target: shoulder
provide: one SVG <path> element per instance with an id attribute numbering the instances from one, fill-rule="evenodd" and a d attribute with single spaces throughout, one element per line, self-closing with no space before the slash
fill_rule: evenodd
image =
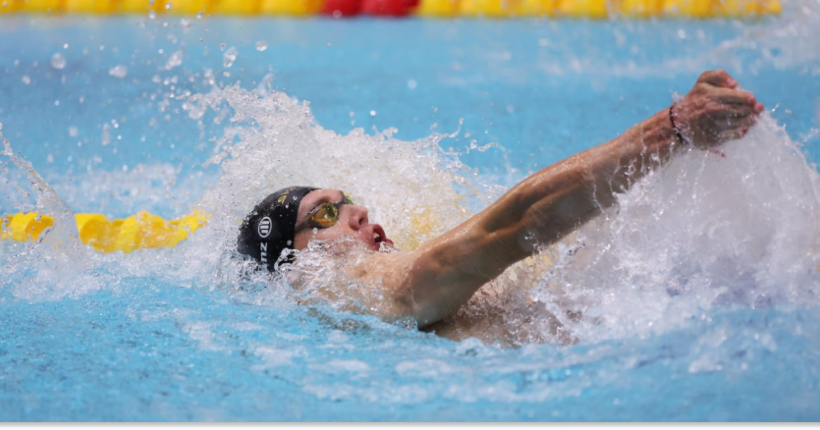
<path id="1" fill-rule="evenodd" d="M 370 288 L 378 289 L 383 300 L 378 306 L 381 316 L 389 318 L 399 318 L 413 315 L 412 278 L 412 273 L 414 262 L 417 257 L 414 253 L 407 253 L 406 252 L 370 252 L 364 257 L 360 256 L 352 260 L 347 268 L 346 276 L 351 279 L 356 279 Z"/>

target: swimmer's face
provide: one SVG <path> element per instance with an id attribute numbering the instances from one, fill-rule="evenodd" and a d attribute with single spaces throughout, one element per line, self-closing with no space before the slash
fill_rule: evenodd
<path id="1" fill-rule="evenodd" d="M 368 212 L 365 207 L 349 203 L 345 203 L 346 197 L 342 191 L 329 189 L 311 191 L 301 201 L 297 217 L 296 230 L 294 240 L 294 249 L 303 250 L 313 238 L 324 241 L 330 241 L 346 237 L 352 237 L 360 241 L 370 250 L 378 251 L 382 243 L 393 246 L 393 242 L 387 238 L 383 229 L 379 224 L 369 224 Z M 327 225 L 333 224 L 323 229 L 321 224 Z M 335 223 L 331 222 L 336 217 Z M 338 210 L 334 210 L 334 205 Z"/>

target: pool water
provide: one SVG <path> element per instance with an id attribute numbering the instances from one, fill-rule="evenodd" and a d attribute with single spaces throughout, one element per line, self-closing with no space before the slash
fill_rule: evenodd
<path id="1" fill-rule="evenodd" d="M 56 215 L 59 224 L 38 243 L 0 242 L 0 419 L 7 421 L 815 421 L 820 419 L 820 179 L 814 164 L 820 157 L 820 2 L 784 2 L 783 16 L 753 21 L 637 21 L 290 19 L 0 16 L 0 130 L 8 143 L 0 163 L 3 175 L 1 213 L 36 210 Z M 456 342 L 415 330 L 408 321 L 389 322 L 349 309 L 356 304 L 316 300 L 313 291 L 343 281 L 326 269 L 305 292 L 261 275 L 248 276 L 231 256 L 238 221 L 265 193 L 295 182 L 342 188 L 369 209 L 403 250 L 456 225 L 531 172 L 613 138 L 686 92 L 703 70 L 724 68 L 768 108 L 746 138 L 726 144 L 720 153 L 688 152 L 620 197 L 618 206 L 545 252 L 549 265 L 519 264 L 503 277 L 510 309 L 533 300 L 560 317 L 565 309 L 580 310 L 586 318 L 562 321 L 579 340 L 574 345 L 522 341 L 512 347 L 472 339 Z M 120 219 L 144 209 L 170 220 L 198 208 L 212 215 L 209 225 L 175 248 L 101 254 L 77 244 L 67 213 L 94 212 Z M 518 329 L 539 335 L 543 329 L 536 320 Z"/>

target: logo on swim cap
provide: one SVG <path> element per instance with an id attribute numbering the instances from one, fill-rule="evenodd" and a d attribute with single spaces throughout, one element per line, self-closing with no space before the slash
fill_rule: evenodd
<path id="1" fill-rule="evenodd" d="M 267 238 L 271 231 L 272 220 L 268 217 L 263 217 L 265 218 L 261 219 L 258 225 L 258 233 L 261 238 Z"/>

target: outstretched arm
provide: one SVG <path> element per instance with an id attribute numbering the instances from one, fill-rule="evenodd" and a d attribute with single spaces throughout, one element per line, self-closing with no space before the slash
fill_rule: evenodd
<path id="1" fill-rule="evenodd" d="M 421 328 L 452 314 L 483 285 L 499 275 L 512 264 L 533 254 L 539 246 L 556 242 L 615 203 L 615 193 L 624 191 L 650 171 L 666 163 L 674 154 L 687 145 L 707 149 L 743 135 L 763 108 L 751 94 L 736 89 L 737 84 L 725 71 L 713 71 L 702 74 L 693 89 L 670 109 L 665 109 L 631 128 L 616 139 L 578 154 L 535 173 L 518 184 L 486 209 L 449 232 L 425 244 L 413 253 L 401 257 L 392 268 L 396 297 L 403 314 L 413 315 Z"/>

